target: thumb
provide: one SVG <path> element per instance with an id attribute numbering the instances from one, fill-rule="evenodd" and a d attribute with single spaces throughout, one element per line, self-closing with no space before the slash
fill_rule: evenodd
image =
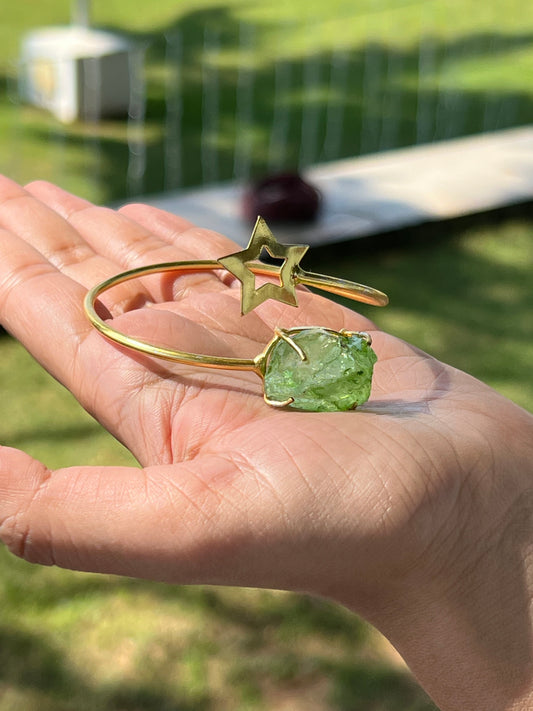
<path id="1" fill-rule="evenodd" d="M 103 572 L 173 582 L 234 583 L 232 572 L 235 568 L 235 540 L 249 540 L 248 517 L 237 514 L 244 509 L 242 501 L 232 503 L 212 485 L 214 479 L 227 482 L 235 479 L 235 465 L 226 459 L 211 457 L 173 465 L 142 468 L 130 467 L 77 466 L 53 471 L 23 452 L 7 447 L 0 447 L 0 538 L 14 554 L 32 562 L 94 572 Z M 248 558 L 250 551 L 241 547 L 241 554 Z"/>

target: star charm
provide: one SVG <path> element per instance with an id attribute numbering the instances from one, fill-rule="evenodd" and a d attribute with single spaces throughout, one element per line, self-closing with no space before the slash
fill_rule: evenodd
<path id="1" fill-rule="evenodd" d="M 275 238 L 263 218 L 258 217 L 248 245 L 245 250 L 220 258 L 218 261 L 241 282 L 241 314 L 247 314 L 268 299 L 273 299 L 289 305 L 297 306 L 297 302 L 293 275 L 295 270 L 308 248 L 308 245 L 281 245 Z M 255 289 L 255 276 L 247 264 L 254 261 L 258 261 L 263 247 L 274 258 L 284 260 L 279 272 L 280 285 L 266 283 Z"/>

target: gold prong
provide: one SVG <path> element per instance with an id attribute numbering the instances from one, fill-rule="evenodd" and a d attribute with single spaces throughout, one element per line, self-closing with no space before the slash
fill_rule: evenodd
<path id="1" fill-rule="evenodd" d="M 307 357 L 304 351 L 293 341 L 285 330 L 279 328 L 275 328 L 274 332 L 276 336 L 287 343 L 297 352 L 299 356 L 302 361 L 306 361 Z"/>
<path id="2" fill-rule="evenodd" d="M 287 406 L 294 402 L 294 398 L 292 397 L 291 397 L 284 401 L 282 401 L 270 400 L 264 393 L 264 400 L 268 405 L 279 408 Z"/>
<path id="3" fill-rule="evenodd" d="M 340 333 L 344 336 L 350 337 L 355 336 L 360 338 L 366 341 L 369 346 L 372 344 L 372 338 L 370 334 L 366 332 L 356 332 L 345 329 L 341 329 Z"/>

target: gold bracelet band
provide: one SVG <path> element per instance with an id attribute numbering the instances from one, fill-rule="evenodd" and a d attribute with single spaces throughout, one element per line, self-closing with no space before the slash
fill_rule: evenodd
<path id="1" fill-rule="evenodd" d="M 116 343 L 144 354 L 169 361 L 208 368 L 253 371 L 264 380 L 272 354 L 280 341 L 288 345 L 290 351 L 297 354 L 299 361 L 304 362 L 308 360 L 302 346 L 298 346 L 297 339 L 308 338 L 311 331 L 320 331 L 321 340 L 341 339 L 341 344 L 344 348 L 349 339 L 356 339 L 359 350 L 371 349 L 369 336 L 364 333 L 344 331 L 337 332 L 323 327 L 312 328 L 276 329 L 274 337 L 266 346 L 264 350 L 252 359 L 212 356 L 163 347 L 128 335 L 116 329 L 98 315 L 95 306 L 98 297 L 115 286 L 139 277 L 168 272 L 182 273 L 211 271 L 224 269 L 234 274 L 242 283 L 242 313 L 248 312 L 267 299 L 272 298 L 296 306 L 295 286 L 299 284 L 316 288 L 357 301 L 378 306 L 385 306 L 389 299 L 383 292 L 361 284 L 303 270 L 298 263 L 307 249 L 305 245 L 284 246 L 277 243 L 264 222 L 259 218 L 247 249 L 219 260 L 199 260 L 171 262 L 140 267 L 123 272 L 106 280 L 89 290 L 84 301 L 84 309 L 93 326 L 106 338 Z M 254 261 L 258 258 L 262 248 L 266 248 L 272 257 L 285 260 L 281 267 Z M 278 277 L 281 285 L 267 283 L 255 289 L 255 275 Z M 274 399 L 268 397 L 265 390 L 265 400 L 270 404 L 280 406 L 294 403 L 294 398 Z"/>
<path id="2" fill-rule="evenodd" d="M 90 290 L 85 297 L 84 308 L 89 319 L 95 328 L 107 338 L 121 345 L 155 357 L 180 363 L 210 368 L 256 371 L 260 375 L 264 375 L 264 351 L 253 359 L 242 359 L 202 355 L 162 347 L 127 335 L 113 328 L 110 324 L 99 317 L 95 309 L 95 304 L 98 297 L 110 289 L 124 282 L 143 276 L 166 272 L 198 272 L 225 269 L 217 260 L 199 260 L 156 264 L 133 269 L 119 274 L 104 281 Z M 370 287 L 345 280 L 307 272 L 299 268 L 294 275 L 295 282 L 306 286 L 315 287 L 326 291 L 371 305 L 384 306 L 388 303 L 388 298 L 384 293 Z M 248 267 L 254 275 L 279 276 L 279 268 L 273 265 L 263 264 L 259 265 L 253 264 Z"/>

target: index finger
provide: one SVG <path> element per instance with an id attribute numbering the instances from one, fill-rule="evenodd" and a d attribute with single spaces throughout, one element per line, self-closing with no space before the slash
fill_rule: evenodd
<path id="1" fill-rule="evenodd" d="M 82 344 L 92 330 L 83 310 L 82 303 L 85 292 L 84 287 L 58 270 L 35 249 L 22 239 L 5 230 L 0 230 L 0 321 L 52 375 L 70 388 L 73 384 L 76 356 Z"/>
<path id="2" fill-rule="evenodd" d="M 0 227 L 18 237 L 41 254 L 43 258 L 58 270 L 85 287 L 91 286 L 110 277 L 120 271 L 120 265 L 95 251 L 89 243 L 55 210 L 33 195 L 30 189 L 26 189 L 4 176 L 0 176 Z M 118 312 L 139 306 L 149 300 L 149 295 L 140 283 L 122 285 L 114 295 L 114 302 L 120 306 Z M 87 201 L 82 202 L 87 205 Z"/>

